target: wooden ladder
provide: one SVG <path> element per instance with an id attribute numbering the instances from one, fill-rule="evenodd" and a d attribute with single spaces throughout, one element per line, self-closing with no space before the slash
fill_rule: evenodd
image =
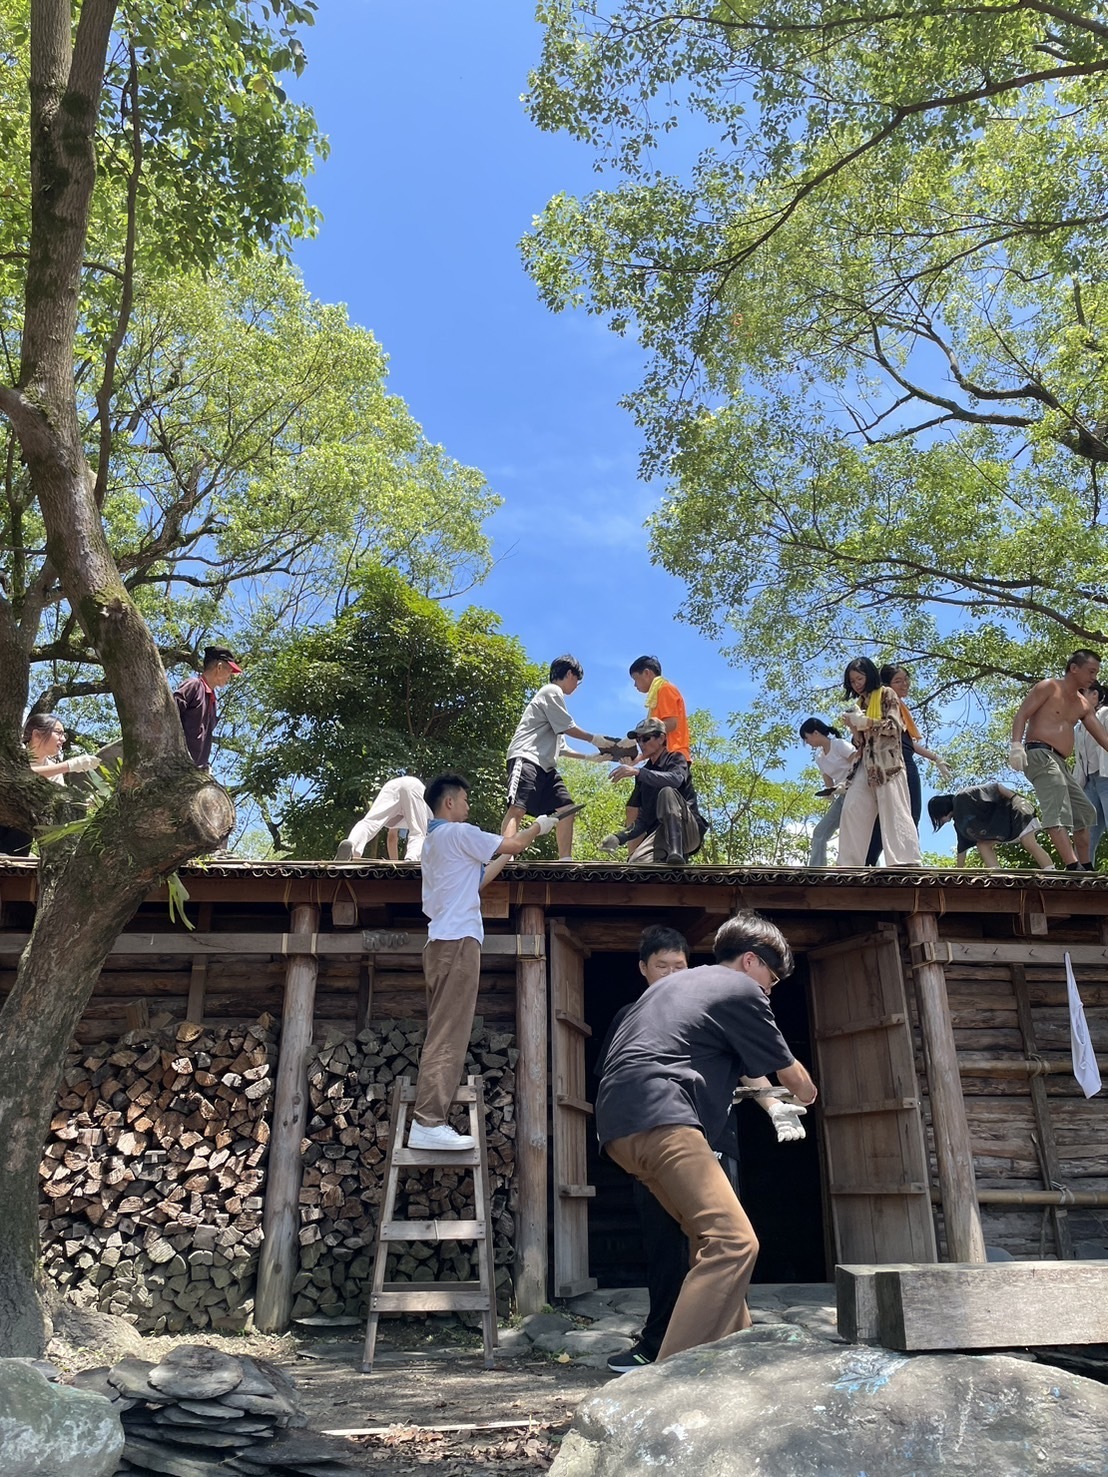
<path id="1" fill-rule="evenodd" d="M 362 1372 L 372 1372 L 380 1314 L 390 1312 L 480 1311 L 482 1318 L 485 1368 L 492 1368 L 497 1340 L 496 1297 L 483 1089 L 481 1077 L 472 1075 L 456 1091 L 451 1103 L 467 1106 L 470 1134 L 477 1142 L 473 1150 L 453 1151 L 410 1149 L 405 1142 L 417 1091 L 408 1077 L 400 1077 L 394 1084 L 389 1124 L 389 1143 L 385 1165 L 385 1186 L 375 1241 L 375 1253 Z M 394 1217 L 400 1172 L 435 1168 L 472 1169 L 474 1184 L 474 1219 L 420 1220 Z M 477 1242 L 479 1277 L 478 1281 L 385 1283 L 388 1250 L 395 1243 L 466 1241 Z"/>

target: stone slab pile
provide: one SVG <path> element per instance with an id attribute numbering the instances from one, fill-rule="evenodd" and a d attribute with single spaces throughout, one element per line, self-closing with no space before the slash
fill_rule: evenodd
<path id="1" fill-rule="evenodd" d="M 105 1396 L 119 1416 L 125 1439 L 118 1473 L 136 1477 L 227 1477 L 231 1473 L 254 1477 L 275 1473 L 282 1477 L 352 1477 L 353 1471 L 331 1441 L 299 1433 L 306 1422 L 291 1381 L 267 1361 L 224 1354 L 202 1345 L 181 1345 L 157 1363 L 130 1357 L 110 1367 L 85 1371 L 70 1379 L 76 1389 Z"/>
<path id="2" fill-rule="evenodd" d="M 293 1318 L 366 1316 L 376 1218 L 382 1196 L 392 1082 L 401 1075 L 415 1080 L 424 1031 L 421 1021 L 392 1020 L 322 1047 L 308 1068 L 310 1116 L 303 1145 L 304 1179 L 300 1197 L 300 1270 L 294 1280 Z M 514 1256 L 515 1068 L 518 1057 L 513 1034 L 490 1029 L 479 1016 L 474 1023 L 464 1073 L 483 1075 L 498 1302 L 503 1315 L 509 1311 L 512 1260 Z M 446 1169 L 402 1179 L 396 1214 L 414 1219 L 449 1218 L 472 1214 L 472 1176 L 467 1172 Z M 387 1280 L 401 1282 L 477 1279 L 476 1248 L 464 1242 L 405 1244 L 390 1255 Z"/>
<path id="3" fill-rule="evenodd" d="M 145 1333 L 175 1333 L 189 1326 L 231 1332 L 244 1328 L 251 1312 L 261 1228 L 277 1033 L 273 1019 L 265 1015 L 252 1024 L 207 1029 L 188 1022 L 162 1030 L 144 1029 L 127 1033 L 116 1043 L 82 1048 L 69 1055 L 40 1170 L 44 1265 L 56 1286 L 102 1311 L 127 1316 Z"/>

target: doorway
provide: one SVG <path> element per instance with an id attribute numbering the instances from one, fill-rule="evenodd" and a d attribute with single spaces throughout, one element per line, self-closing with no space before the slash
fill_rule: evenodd
<path id="1" fill-rule="evenodd" d="M 737 1188 L 762 1246 L 753 1282 L 823 1282 L 827 1275 L 818 1135 L 811 1114 L 806 1122 L 807 1138 L 797 1143 L 779 1144 L 769 1118 L 756 1104 L 744 1104 L 738 1111 L 740 1154 Z M 644 1286 L 645 1265 L 630 1177 L 599 1152 L 594 1130 L 589 1129 L 588 1177 L 596 1192 L 589 1204 L 589 1271 L 601 1287 Z M 592 1034 L 585 1044 L 585 1063 L 590 1100 L 595 1100 L 597 1059 L 616 1011 L 638 998 L 643 985 L 636 954 L 593 952 L 584 964 L 585 1012 Z M 794 1055 L 807 1066 L 812 1062 L 808 1016 L 808 974 L 804 958 L 798 958 L 795 975 L 774 991 L 773 1008 L 781 1031 Z M 698 956 L 693 963 L 709 962 Z"/>

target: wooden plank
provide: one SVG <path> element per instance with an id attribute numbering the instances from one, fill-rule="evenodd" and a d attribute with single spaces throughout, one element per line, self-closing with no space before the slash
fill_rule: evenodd
<path id="1" fill-rule="evenodd" d="M 568 1011 L 559 1009 L 555 1011 L 555 1020 L 564 1024 L 584 1038 L 590 1038 L 593 1034 L 592 1029 L 584 1020 Z"/>
<path id="2" fill-rule="evenodd" d="M 594 1106 L 586 1100 L 572 1097 L 559 1093 L 555 1098 L 557 1105 L 588 1117 L 594 1113 Z"/>
<path id="3" fill-rule="evenodd" d="M 945 1264 L 877 1271 L 875 1279 L 879 1341 L 883 1346 L 903 1351 L 996 1348 L 1033 1345 L 1088 1344 L 1108 1341 L 1108 1262 L 1023 1262 L 1015 1261 L 985 1265 Z"/>
<path id="4" fill-rule="evenodd" d="M 1035 1144 L 1037 1149 L 1044 1189 L 1058 1188 L 1063 1183 L 1046 1086 L 1042 1076 L 1037 1073 L 1029 1077 L 1032 1106 L 1036 1124 Z M 1011 967 L 1011 979 L 1025 1051 L 1032 1060 L 1037 1054 L 1037 1036 L 1030 1000 L 1025 966 L 1015 962 Z M 1056 1247 L 1060 1259 L 1072 1259 L 1074 1255 L 1067 1210 L 1062 1206 L 1053 1206 L 1050 1212 Z"/>
<path id="5" fill-rule="evenodd" d="M 905 1012 L 893 1012 L 885 1015 L 859 1020 L 854 1020 L 832 1027 L 823 1027 L 818 1030 L 814 1039 L 822 1041 L 840 1037 L 863 1034 L 869 1032 L 884 1031 L 893 1026 L 903 1025 L 907 1018 Z"/>
<path id="6" fill-rule="evenodd" d="M 443 1284 L 422 1283 L 416 1284 L 387 1284 L 381 1292 L 370 1294 L 370 1309 L 379 1313 L 394 1311 L 425 1312 L 447 1312 L 456 1310 L 485 1311 L 488 1298 L 477 1282 Z"/>
<path id="7" fill-rule="evenodd" d="M 922 962 L 915 970 L 918 1005 L 930 1096 L 932 1121 L 948 1257 L 959 1262 L 985 1262 L 985 1243 L 975 1193 L 975 1173 L 971 1141 L 961 1086 L 958 1060 L 942 965 L 934 962 Z M 909 941 L 922 961 L 927 952 L 937 955 L 939 943 L 937 920 L 930 913 L 910 916 L 907 921 Z"/>
<path id="8" fill-rule="evenodd" d="M 263 1239 L 258 1268 L 255 1321 L 261 1332 L 284 1332 L 289 1325 L 292 1303 L 292 1282 L 299 1268 L 299 1196 L 303 1173 L 301 1141 L 305 1136 L 310 1103 L 305 1076 L 313 1039 L 314 1003 L 318 963 L 314 957 L 301 955 L 289 959 L 283 1008 L 279 1059 L 275 1087 L 263 1223 Z M 292 911 L 293 931 L 309 937 L 319 926 L 319 906 L 298 904 Z"/>
<path id="9" fill-rule="evenodd" d="M 557 1187 L 559 1195 L 566 1198 L 594 1198 L 596 1194 L 596 1187 L 589 1184 L 562 1184 Z"/>
<path id="10" fill-rule="evenodd" d="M 833 1183 L 828 1187 L 834 1196 L 851 1197 L 888 1196 L 918 1196 L 929 1195 L 929 1186 L 919 1182 L 904 1182 L 897 1184 L 885 1184 L 876 1186 L 866 1183 L 856 1185 Z"/>
<path id="11" fill-rule="evenodd" d="M 484 1236 L 485 1230 L 484 1222 L 479 1219 L 447 1219 L 429 1220 L 399 1219 L 382 1224 L 379 1235 L 383 1241 L 402 1241 L 407 1242 L 426 1241 L 473 1240 Z"/>
<path id="12" fill-rule="evenodd" d="M 368 956 L 362 961 L 358 978 L 358 990 L 355 1011 L 355 1035 L 368 1028 L 372 1019 L 375 976 L 375 956 Z"/>
<path id="13" fill-rule="evenodd" d="M 207 977 L 207 959 L 194 957 L 191 968 L 186 1009 L 186 1020 L 199 1025 L 204 1025 L 205 1000 Z M 205 933 L 210 931 L 212 919 L 212 903 L 204 902 L 199 905 L 197 924 L 198 930 Z"/>
<path id="14" fill-rule="evenodd" d="M 835 1267 L 837 1330 L 840 1336 L 849 1342 L 871 1342 L 877 1340 L 878 1328 L 875 1275 L 879 1271 L 893 1270 L 891 1264 L 840 1264 Z M 910 1270 L 913 1264 L 896 1264 L 897 1269 Z"/>
<path id="15" fill-rule="evenodd" d="M 919 956 L 921 961 L 947 963 L 961 962 L 988 963 L 1051 964 L 1064 965 L 1064 954 L 1069 953 L 1074 964 L 1108 964 L 1108 949 L 1101 945 L 1074 943 L 1040 943 L 1036 942 L 939 940 L 936 933 L 935 940 L 920 940 Z"/>
<path id="16" fill-rule="evenodd" d="M 873 1113 L 892 1113 L 906 1111 L 918 1111 L 921 1105 L 919 1097 L 888 1099 L 871 1102 L 864 1102 L 849 1106 L 823 1106 L 821 1110 L 824 1116 L 839 1117 L 850 1117 Z"/>
<path id="17" fill-rule="evenodd" d="M 547 1132 L 548 1090 L 548 1018 L 545 944 L 542 953 L 517 956 L 517 1042 L 520 1053 L 516 1069 L 516 1181 L 518 1192 L 515 1285 L 517 1311 L 523 1315 L 540 1311 L 547 1301 L 548 1275 L 547 1227 L 548 1209 L 548 1136 Z M 545 921 L 543 909 L 529 904 L 518 909 L 517 926 L 522 936 L 543 940 Z"/>

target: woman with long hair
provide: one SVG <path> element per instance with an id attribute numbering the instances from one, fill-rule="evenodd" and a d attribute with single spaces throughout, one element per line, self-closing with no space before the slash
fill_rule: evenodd
<path id="1" fill-rule="evenodd" d="M 918 829 L 922 811 L 922 795 L 920 775 L 916 760 L 916 755 L 935 764 L 943 780 L 948 783 L 952 773 L 943 759 L 923 744 L 920 732 L 909 709 L 906 701 L 910 686 L 910 672 L 903 665 L 889 663 L 880 668 L 879 677 L 881 684 L 892 688 L 900 700 L 900 709 L 904 730 L 901 740 L 911 805 L 912 818 Z"/>
<path id="2" fill-rule="evenodd" d="M 844 674 L 844 696 L 855 705 L 842 716 L 859 750 L 859 760 L 845 796 L 840 822 L 838 865 L 843 868 L 864 866 L 875 819 L 880 822 L 885 862 L 889 867 L 921 865 L 918 833 L 912 815 L 902 743 L 904 730 L 898 693 L 882 683 L 876 666 L 866 657 L 849 662 Z"/>
<path id="3" fill-rule="evenodd" d="M 799 737 L 814 750 L 814 760 L 824 780 L 825 788 L 823 792 L 832 794 L 831 802 L 826 812 L 812 831 L 808 867 L 826 867 L 827 843 L 838 832 L 845 791 L 845 783 L 851 775 L 858 756 L 854 747 L 839 730 L 814 717 L 808 717 L 800 726 Z"/>

